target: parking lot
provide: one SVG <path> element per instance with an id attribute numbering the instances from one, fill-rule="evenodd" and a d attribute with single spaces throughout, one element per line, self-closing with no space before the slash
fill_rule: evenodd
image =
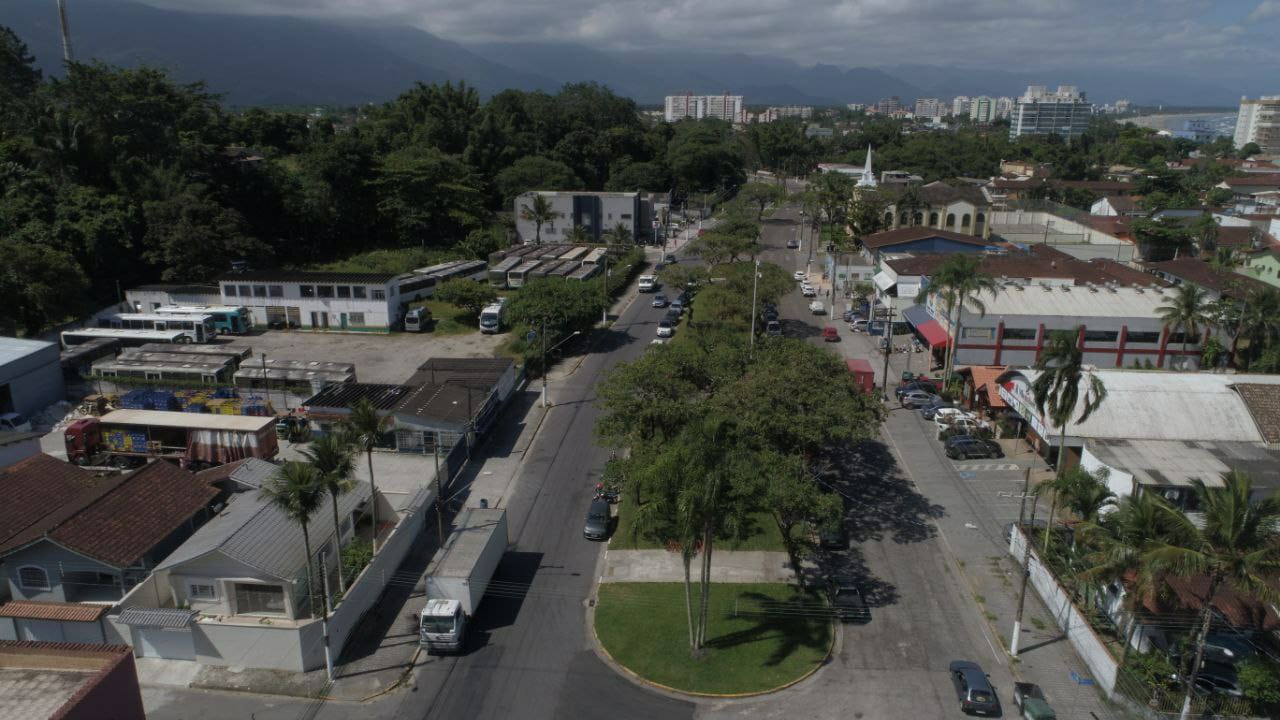
<path id="1" fill-rule="evenodd" d="M 265 353 L 270 358 L 305 361 L 312 360 L 355 363 L 358 381 L 368 383 L 402 383 L 427 359 L 433 357 L 491 357 L 497 354 L 497 347 L 507 340 L 508 334 L 485 335 L 477 332 L 436 338 L 430 333 L 361 334 L 296 331 L 272 331 L 246 336 L 224 336 L 219 342 L 252 346 L 255 360 Z"/>

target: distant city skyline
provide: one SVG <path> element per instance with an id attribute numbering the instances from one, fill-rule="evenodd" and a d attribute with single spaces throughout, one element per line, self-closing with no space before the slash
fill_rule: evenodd
<path id="1" fill-rule="evenodd" d="M 635 3 L 604 3 L 593 0 L 538 2 L 415 0 L 146 0 L 147 4 L 181 10 L 407 23 L 456 41 L 574 43 L 614 50 L 700 49 L 709 51 L 781 56 L 802 64 L 826 63 L 846 67 L 903 64 L 936 64 L 976 68 L 1006 67 L 1012 57 L 1023 70 L 1120 67 L 1130 70 L 1181 73 L 1193 78 L 1210 78 L 1225 70 L 1257 87 L 1256 94 L 1275 93 L 1274 67 L 1280 67 L 1280 0 L 1201 2 L 1193 0 L 1144 0 L 1134 3 L 1114 3 L 1107 0 L 1060 0 L 1053 2 L 914 0 L 818 0 L 806 3 L 801 13 L 790 3 L 745 5 L 734 0 L 646 0 Z M 920 36 L 946 36 L 946 43 L 902 43 L 902 31 L 907 27 Z"/>

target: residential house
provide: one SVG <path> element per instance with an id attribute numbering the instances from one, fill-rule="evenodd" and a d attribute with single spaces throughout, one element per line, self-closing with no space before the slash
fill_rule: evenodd
<path id="1" fill-rule="evenodd" d="M 1144 217 L 1149 213 L 1138 205 L 1134 198 L 1125 196 L 1106 196 L 1093 203 L 1090 209 L 1090 214 L 1097 216 L 1140 217 Z"/>
<path id="2" fill-rule="evenodd" d="M 1266 283 L 1247 274 L 1218 269 L 1204 260 L 1188 257 L 1181 257 L 1166 261 L 1142 263 L 1143 267 L 1152 274 L 1170 283 L 1177 285 L 1189 283 L 1199 286 L 1207 291 L 1209 299 L 1217 299 L 1224 296 L 1239 298 L 1245 298 L 1250 292 L 1266 289 Z"/>
<path id="3" fill-rule="evenodd" d="M 1280 191 L 1280 173 L 1251 173 L 1243 176 L 1226 178 L 1216 187 L 1229 189 L 1237 200 L 1245 200 L 1257 193 Z"/>
<path id="4" fill-rule="evenodd" d="M 156 461 L 132 473 L 102 478 L 68 463 L 38 454 L 0 472 L 0 487 L 4 488 L 5 502 L 0 505 L 0 553 L 12 596 L 16 599 L 59 602 L 115 602 L 146 577 L 168 552 L 179 545 L 208 517 L 209 508 L 220 493 L 217 488 L 168 462 Z"/>

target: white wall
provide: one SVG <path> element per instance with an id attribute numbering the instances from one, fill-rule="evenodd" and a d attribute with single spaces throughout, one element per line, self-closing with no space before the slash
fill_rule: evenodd
<path id="1" fill-rule="evenodd" d="M 1094 475 L 1105 474 L 1105 481 L 1109 490 L 1116 495 L 1117 500 L 1134 493 L 1134 479 L 1132 474 L 1124 471 L 1124 469 L 1108 465 L 1092 454 L 1087 442 L 1081 453 L 1080 466 Z"/>
<path id="2" fill-rule="evenodd" d="M 1114 693 L 1118 664 L 1107 649 L 1103 641 L 1097 636 L 1080 611 L 1071 601 L 1068 593 L 1058 584 L 1053 576 L 1040 561 L 1033 549 L 1028 562 L 1031 583 L 1044 602 L 1055 623 L 1067 636 L 1072 645 L 1087 667 L 1097 685 L 1110 696 Z M 1011 535 L 1009 551 L 1018 563 L 1022 563 L 1026 538 L 1019 527 Z"/>

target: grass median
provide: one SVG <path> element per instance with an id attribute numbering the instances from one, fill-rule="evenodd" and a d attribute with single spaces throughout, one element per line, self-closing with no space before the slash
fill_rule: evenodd
<path id="1" fill-rule="evenodd" d="M 831 644 L 832 622 L 819 611 L 807 615 L 802 608 L 814 609 L 823 602 L 819 595 L 782 584 L 713 584 L 710 597 L 707 651 L 702 659 L 694 659 L 689 651 L 684 589 L 682 583 L 602 583 L 594 623 L 599 640 L 614 660 L 643 678 L 677 690 L 710 694 L 737 694 L 769 691 L 801 678 L 824 662 Z M 791 604 L 792 611 L 784 611 L 779 604 Z M 695 584 L 694 597 L 696 609 L 697 589 Z"/>

